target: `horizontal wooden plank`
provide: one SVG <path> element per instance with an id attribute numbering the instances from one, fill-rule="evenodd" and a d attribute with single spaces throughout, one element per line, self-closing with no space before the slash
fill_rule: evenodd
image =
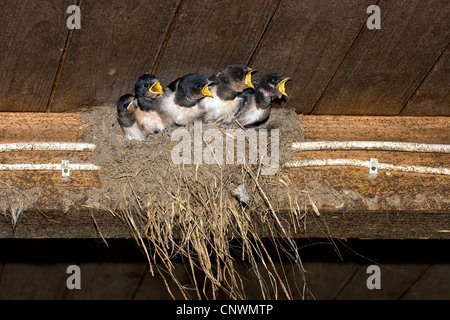
<path id="1" fill-rule="evenodd" d="M 450 210 L 450 205 L 447 201 L 450 197 L 449 176 L 432 174 L 422 174 L 407 172 L 393 172 L 379 169 L 376 178 L 369 177 L 369 168 L 341 167 L 310 167 L 302 169 L 289 169 L 292 180 L 310 192 L 313 199 L 320 208 L 331 210 L 339 209 L 345 211 L 365 208 L 373 211 L 396 210 L 402 211 L 427 209 L 434 208 L 444 210 Z M 346 150 L 344 151 L 312 151 L 298 152 L 294 154 L 294 159 L 358 159 L 367 161 L 371 158 L 377 158 L 379 163 L 386 163 L 398 165 L 422 166 L 437 168 L 450 168 L 450 154 L 377 151 L 360 151 Z"/>
<path id="2" fill-rule="evenodd" d="M 79 155 L 79 160 L 101 165 L 103 171 L 71 172 L 70 180 L 62 181 L 60 172 L 0 172 L 0 206 L 4 219 L 0 219 L 0 237 L 48 238 L 130 238 L 134 236 L 120 213 L 121 209 L 109 206 L 120 204 L 110 200 L 111 196 L 116 201 L 130 195 L 145 206 L 160 205 L 157 201 L 173 201 L 175 193 L 181 191 L 160 190 L 144 183 L 148 180 L 133 181 L 139 175 L 150 175 L 159 177 L 161 187 L 166 179 L 179 179 L 177 172 L 155 172 L 151 161 L 171 162 L 161 157 L 161 152 L 155 153 L 152 143 L 165 145 L 170 142 L 167 135 L 155 136 L 144 143 L 132 143 L 122 138 L 113 113 L 105 115 L 100 120 L 90 119 L 96 114 L 90 113 L 80 116 L 67 114 L 37 115 L 26 114 L 28 125 L 25 131 L 19 129 L 21 114 L 15 114 L 13 120 L 4 122 L 18 135 L 10 134 L 9 139 L 28 139 L 27 132 L 41 132 L 40 140 L 66 136 L 65 127 L 71 132 L 70 140 L 98 143 L 97 148 L 91 155 Z M 276 206 L 285 227 L 294 237 L 383 238 L 426 238 L 445 239 L 450 236 L 450 225 L 448 216 L 450 192 L 447 176 L 378 171 L 377 179 L 369 178 L 367 168 L 330 167 L 303 169 L 288 169 L 283 172 L 297 187 L 306 217 L 294 229 L 290 222 L 288 202 Z M 308 141 L 323 140 L 385 140 L 439 143 L 448 143 L 449 118 L 301 116 L 303 137 Z M 365 159 L 376 157 L 382 162 L 387 162 L 433 166 L 449 166 L 448 155 L 403 153 L 376 151 L 292 152 L 283 144 L 281 151 L 284 159 L 286 153 L 295 158 L 350 158 Z M 61 161 L 62 154 L 47 152 L 41 159 L 48 161 Z M 141 164 L 137 172 L 127 172 L 127 162 L 131 160 Z M 27 159 L 27 154 L 1 155 L 10 163 L 14 156 L 21 161 Z M 267 226 L 261 225 L 261 236 L 271 236 Z M 166 200 L 153 197 L 155 191 L 170 197 Z M 21 212 L 17 223 L 12 222 L 12 213 Z M 206 185 L 197 182 L 190 187 L 203 189 Z M 314 205 L 320 212 L 320 218 L 314 214 Z M 99 133 L 106 127 L 111 133 Z M 194 171 L 191 178 L 196 179 L 198 172 Z M 207 202 L 204 198 L 196 199 L 197 202 Z M 39 153 L 31 161 L 40 160 Z M 89 127 L 91 131 L 85 131 L 84 127 Z M 11 113 L 5 117 L 11 119 Z M 98 122 L 99 128 L 93 127 Z"/>
<path id="3" fill-rule="evenodd" d="M 2 190 L 2 194 L 0 194 L 0 207 L 4 210 L 9 210 L 14 209 L 19 210 L 22 205 L 32 211 L 41 212 L 45 212 L 49 210 L 60 210 L 64 212 L 68 210 L 72 207 L 84 206 L 89 199 L 90 195 L 88 191 L 100 185 L 99 175 L 99 171 L 75 171 L 71 170 L 69 180 L 62 180 L 62 171 L 0 171 L 0 190 Z"/>
<path id="4" fill-rule="evenodd" d="M 42 164 L 43 163 L 61 163 L 62 160 L 68 160 L 72 163 L 80 163 L 89 162 L 91 158 L 91 152 L 65 151 L 21 151 L 19 152 L 14 152 L 0 153 L 0 163 L 3 164 L 28 163 Z"/>
<path id="5" fill-rule="evenodd" d="M 85 128 L 83 124 L 79 113 L 56 114 L 34 113 L 0 113 L 0 143 L 25 142 L 75 142 L 81 139 Z"/>
<path id="6" fill-rule="evenodd" d="M 406 142 L 427 143 L 450 144 L 450 117 L 396 117 L 374 116 L 301 116 L 303 137 L 305 141 L 391 141 Z"/>
<path id="7" fill-rule="evenodd" d="M 383 151 L 348 150 L 347 150 L 329 150 L 325 151 L 308 151 L 296 152 L 293 156 L 294 159 L 302 160 L 309 159 L 351 159 L 368 160 L 371 158 L 377 158 L 379 162 L 398 164 L 403 164 L 413 166 L 447 167 L 450 166 L 450 154 L 430 153 L 401 152 Z"/>
<path id="8" fill-rule="evenodd" d="M 377 178 L 370 178 L 368 168 L 341 167 L 318 167 L 320 168 L 294 169 L 287 170 L 295 184 L 311 194 L 311 198 L 320 209 L 325 210 L 344 212 L 350 211 L 363 210 L 378 212 L 385 211 L 418 211 L 425 210 L 450 211 L 450 205 L 448 199 L 450 198 L 449 177 L 440 175 L 393 172 L 378 170 Z"/>
<path id="9" fill-rule="evenodd" d="M 449 239 L 449 222 L 448 212 L 438 211 L 400 211 L 396 210 L 380 211 L 364 210 L 352 211 L 334 210 L 330 211 L 322 210 L 320 219 L 311 212 L 304 221 L 304 227 L 295 231 L 291 228 L 290 233 L 293 238 L 311 238 L 368 239 Z M 43 239 L 99 238 L 112 239 L 119 238 L 132 240 L 133 234 L 124 221 L 108 212 L 92 211 L 85 207 L 84 211 L 52 212 L 41 214 L 34 212 L 24 212 L 15 228 L 12 227 L 11 218 L 5 215 L 0 221 L 0 238 Z M 287 212 L 279 214 L 285 227 L 289 227 L 289 216 Z M 260 237 L 271 237 L 270 231 L 260 231 Z"/>

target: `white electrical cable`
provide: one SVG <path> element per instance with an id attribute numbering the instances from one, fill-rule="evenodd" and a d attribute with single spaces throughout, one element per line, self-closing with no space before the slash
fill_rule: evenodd
<path id="1" fill-rule="evenodd" d="M 373 150 L 394 151 L 415 152 L 438 153 L 450 153 L 450 145 L 442 144 L 429 144 L 421 143 L 399 142 L 377 141 L 320 141 L 316 142 L 293 142 L 290 149 L 301 151 L 333 150 Z"/>
<path id="2" fill-rule="evenodd" d="M 60 171 L 64 168 L 61 163 L 50 163 L 48 164 L 0 164 L 0 171 L 18 171 L 22 170 L 26 171 L 37 170 L 43 170 Z M 83 164 L 71 163 L 67 165 L 67 169 L 75 171 L 81 171 L 86 170 L 90 171 L 95 170 L 100 170 L 101 167 L 91 164 Z"/>
<path id="3" fill-rule="evenodd" d="M 86 143 L 80 143 L 58 142 L 21 142 L 19 143 L 8 143 L 0 144 L 0 152 L 28 151 L 84 151 L 86 152 L 95 150 L 96 144 Z"/>
<path id="4" fill-rule="evenodd" d="M 284 167 L 288 168 L 307 167 L 332 166 L 353 166 L 370 168 L 370 161 L 361 160 L 357 159 L 313 159 L 309 160 L 298 160 L 285 163 Z M 433 174 L 450 175 L 450 168 L 440 168 L 420 166 L 400 165 L 391 164 L 387 163 L 378 163 L 378 169 L 383 170 L 410 172 L 429 174 Z"/>

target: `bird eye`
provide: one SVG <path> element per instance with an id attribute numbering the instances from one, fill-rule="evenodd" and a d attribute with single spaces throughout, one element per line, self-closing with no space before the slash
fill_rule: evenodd
<path id="1" fill-rule="evenodd" d="M 202 85 L 198 84 L 195 86 L 197 89 L 201 89 L 202 87 Z"/>
<path id="2" fill-rule="evenodd" d="M 149 86 L 148 82 L 147 84 L 146 82 L 144 85 L 145 88 L 148 88 Z"/>

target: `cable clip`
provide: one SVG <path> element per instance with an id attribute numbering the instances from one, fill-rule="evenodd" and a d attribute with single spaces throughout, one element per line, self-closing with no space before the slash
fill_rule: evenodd
<path id="1" fill-rule="evenodd" d="M 377 174 L 378 166 L 378 159 L 376 158 L 370 158 L 369 167 L 369 177 L 372 178 L 376 178 Z"/>
<path id="2" fill-rule="evenodd" d="M 70 173 L 69 160 L 62 160 L 61 164 L 61 168 L 62 180 L 69 180 L 70 176 Z"/>

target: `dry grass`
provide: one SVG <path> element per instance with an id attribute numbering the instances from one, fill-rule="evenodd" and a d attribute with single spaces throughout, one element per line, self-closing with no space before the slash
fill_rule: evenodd
<path id="1" fill-rule="evenodd" d="M 207 297 L 214 300 L 219 289 L 231 299 L 246 299 L 245 292 L 240 274 L 236 271 L 235 264 L 244 261 L 250 264 L 259 281 L 262 298 L 292 298 L 292 292 L 284 270 L 278 270 L 276 263 L 288 258 L 293 265 L 303 272 L 303 268 L 296 244 L 290 237 L 295 229 L 304 227 L 303 220 L 306 213 L 300 208 L 305 196 L 291 185 L 287 176 L 263 177 L 257 174 L 258 166 L 243 165 L 233 169 L 241 171 L 240 180 L 251 195 L 249 203 L 242 203 L 234 195 L 235 185 L 229 177 L 229 168 L 220 168 L 214 174 L 203 165 L 187 169 L 177 166 L 169 166 L 168 171 L 176 184 L 176 188 L 168 189 L 164 179 L 158 179 L 161 183 L 156 186 L 141 184 L 139 177 L 149 175 L 148 168 L 143 170 L 136 176 L 128 177 L 126 182 L 122 182 L 127 191 L 121 201 L 121 208 L 113 209 L 126 221 L 136 240 L 145 250 L 152 274 L 156 272 L 165 279 L 166 272 L 177 285 L 184 298 L 191 299 L 190 292 L 194 291 L 198 298 Z M 192 272 L 194 288 L 183 287 L 176 278 L 174 264 L 171 262 L 181 255 Z M 276 255 L 270 254 L 262 237 L 271 239 L 275 243 Z M 274 199 L 272 193 L 273 187 L 284 191 L 286 199 Z M 196 270 L 201 270 L 208 284 L 195 278 Z M 234 239 L 240 239 L 241 248 L 230 248 L 230 242 Z M 163 190 L 168 197 L 163 199 L 154 192 L 155 188 Z M 280 205 L 290 203 L 290 210 L 284 210 L 285 214 L 280 214 Z M 158 262 L 164 266 L 165 274 L 156 266 Z M 268 284 L 264 278 L 264 272 L 272 279 Z M 272 292 L 277 292 L 277 296 L 271 296 Z M 208 286 L 210 293 L 204 292 Z M 172 199 L 169 203 L 165 202 L 168 198 Z"/>

